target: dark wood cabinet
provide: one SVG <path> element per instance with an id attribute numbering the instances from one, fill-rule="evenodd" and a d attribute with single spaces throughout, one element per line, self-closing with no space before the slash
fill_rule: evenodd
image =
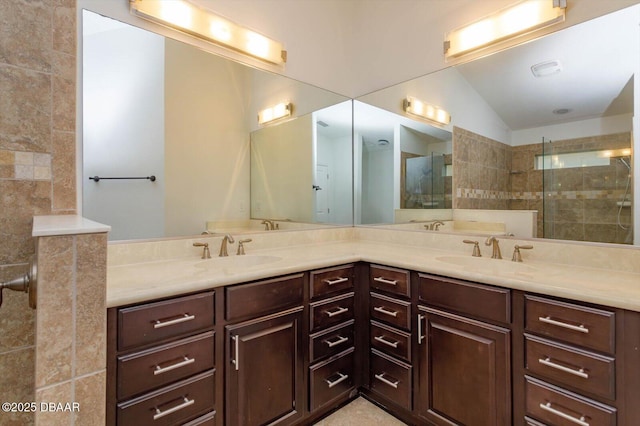
<path id="1" fill-rule="evenodd" d="M 304 374 L 302 337 L 303 307 L 298 307 L 287 311 L 225 327 L 227 347 L 226 356 L 226 424 L 232 425 L 255 426 L 269 424 L 285 425 L 294 423 L 302 417 L 304 396 L 303 379 Z"/>
<path id="2" fill-rule="evenodd" d="M 416 404 L 421 416 L 436 424 L 485 425 L 511 425 L 511 375 L 510 330 L 430 308 L 420 307 L 424 338 L 420 344 L 418 364 L 420 385 L 420 396 Z"/>

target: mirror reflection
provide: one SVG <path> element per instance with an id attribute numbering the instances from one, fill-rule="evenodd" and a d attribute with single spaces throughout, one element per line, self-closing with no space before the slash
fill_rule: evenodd
<path id="1" fill-rule="evenodd" d="M 639 36 L 640 6 L 634 6 L 552 34 L 543 38 L 361 97 L 359 101 L 402 116 L 401 100 L 407 96 L 414 96 L 449 111 L 452 117 L 451 125 L 436 127 L 452 132 L 452 208 L 449 220 L 502 224 L 505 233 L 523 237 L 539 237 L 569 240 L 632 244 L 634 237 L 633 123 L 639 72 Z M 409 206 L 412 213 L 394 217 L 387 216 L 387 223 L 440 219 L 424 210 L 417 210 Z M 388 209 L 402 209 L 399 197 L 389 201 Z M 354 121 L 356 126 L 364 120 L 356 107 Z M 396 158 L 394 164 L 399 167 L 402 159 Z M 400 188 L 399 182 L 393 182 L 394 188 Z"/>
<path id="2" fill-rule="evenodd" d="M 84 10 L 83 15 L 83 119 L 83 216 L 113 226 L 109 239 L 116 240 L 196 235 L 205 232 L 223 232 L 262 229 L 261 220 L 251 220 L 251 184 L 256 184 L 256 191 L 283 192 L 283 183 L 260 182 L 258 173 L 252 177 L 250 161 L 250 134 L 261 131 L 256 119 L 258 111 L 284 101 L 294 104 L 293 116 L 286 126 L 296 126 L 314 116 L 315 112 L 345 101 L 346 97 L 281 76 L 242 65 L 183 43 Z M 321 157 L 330 156 L 335 143 L 322 145 L 325 154 L 316 154 L 316 148 L 325 138 L 313 128 L 314 138 L 297 138 L 296 143 L 314 156 L 307 160 L 285 156 L 275 148 L 279 141 L 265 142 L 273 156 L 269 161 L 289 159 L 286 167 L 314 176 Z M 289 220 L 281 228 L 293 226 L 294 221 L 352 224 L 351 215 L 346 212 L 330 217 L 279 210 L 266 210 L 266 201 L 260 219 Z M 351 175 L 350 158 L 331 164 L 333 175 Z M 308 196 L 303 205 L 302 199 L 294 205 L 312 212 L 318 203 L 314 197 Z M 155 176 L 155 182 L 148 179 L 104 179 L 110 177 L 144 177 Z M 305 194 L 313 194 L 312 183 L 304 181 Z M 350 127 L 351 111 L 349 106 L 345 119 Z M 349 188 L 349 206 L 351 206 L 350 182 L 341 184 Z M 88 178 L 101 176 L 98 182 Z"/>

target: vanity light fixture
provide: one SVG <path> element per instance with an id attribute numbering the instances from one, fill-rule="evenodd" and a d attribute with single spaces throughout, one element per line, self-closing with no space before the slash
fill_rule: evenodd
<path id="1" fill-rule="evenodd" d="M 431 105 L 408 95 L 404 100 L 403 104 L 403 108 L 406 113 L 444 125 L 449 124 L 451 120 L 450 114 L 446 111 L 436 106 Z"/>
<path id="2" fill-rule="evenodd" d="M 525 0 L 498 11 L 480 20 L 445 34 L 444 48 L 445 58 L 455 58 L 505 40 L 526 34 L 545 27 L 565 21 L 566 0 Z"/>
<path id="3" fill-rule="evenodd" d="M 199 7 L 186 0 L 130 0 L 130 12 L 137 16 L 189 34 L 221 46 L 235 50 L 270 63 L 281 65 L 286 62 L 286 53 L 281 43 L 266 37 L 251 30 L 234 23 L 205 9 Z"/>
<path id="4" fill-rule="evenodd" d="M 258 123 L 262 125 L 263 124 L 267 124 L 272 122 L 286 117 L 290 117 L 292 113 L 293 107 L 292 103 L 280 103 L 269 108 L 267 108 L 258 112 Z"/>

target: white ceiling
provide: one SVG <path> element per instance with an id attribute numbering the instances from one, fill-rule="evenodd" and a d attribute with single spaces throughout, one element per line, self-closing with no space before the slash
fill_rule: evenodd
<path id="1" fill-rule="evenodd" d="M 559 123 L 633 112 L 633 84 L 630 80 L 637 65 L 640 41 L 638 37 L 638 5 L 633 13 L 626 9 L 577 25 L 532 42 L 456 67 L 512 131 Z M 553 75 L 537 78 L 533 76 L 530 66 L 552 60 L 560 60 L 563 71 Z M 569 114 L 557 115 L 551 112 L 560 108 L 570 109 Z"/>

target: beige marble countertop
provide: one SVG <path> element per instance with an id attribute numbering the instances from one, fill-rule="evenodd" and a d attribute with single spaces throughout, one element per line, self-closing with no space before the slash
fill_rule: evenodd
<path id="1" fill-rule="evenodd" d="M 198 257 L 110 266 L 107 275 L 107 307 L 120 306 L 170 296 L 292 273 L 360 261 L 364 261 L 521 290 L 632 310 L 640 312 L 640 273 L 626 272 L 531 261 L 516 263 L 506 259 L 474 258 L 465 253 L 389 243 L 366 241 L 338 241 L 259 250 L 253 250 L 245 256 L 232 255 L 227 258 L 217 258 L 203 260 Z"/>

